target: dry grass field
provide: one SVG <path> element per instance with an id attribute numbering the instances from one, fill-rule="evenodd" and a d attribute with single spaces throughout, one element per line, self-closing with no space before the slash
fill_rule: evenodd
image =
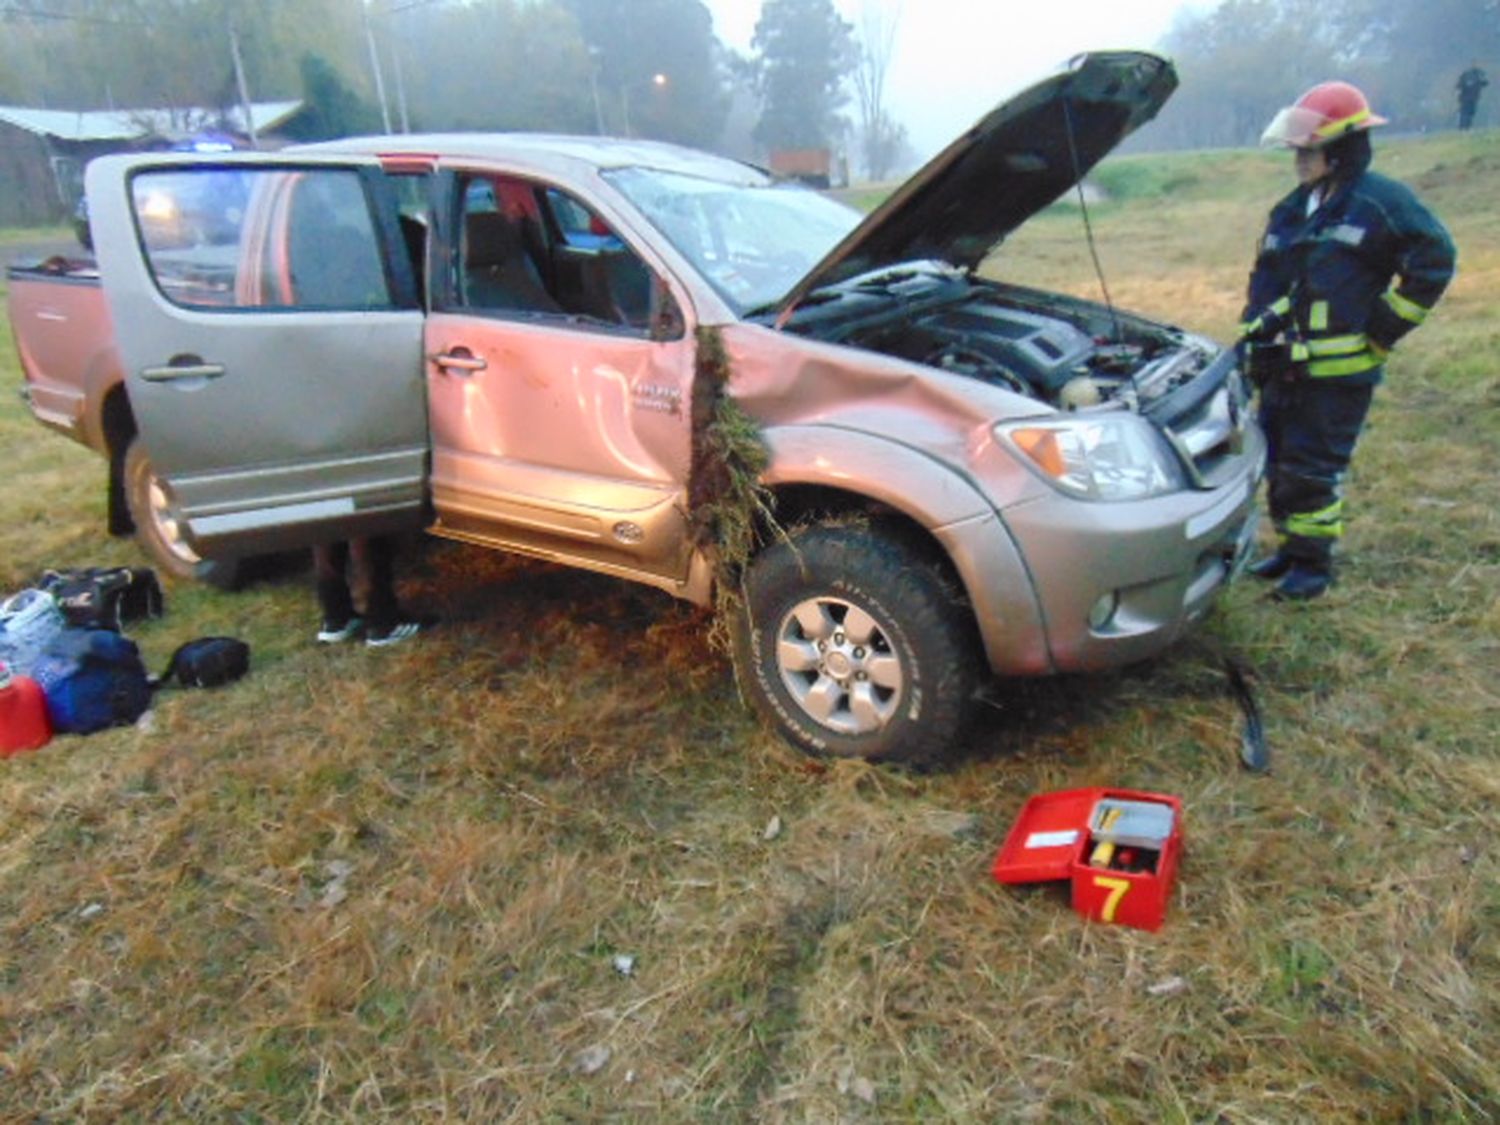
<path id="1" fill-rule="evenodd" d="M 1416 185 L 1453 228 L 1463 274 L 1431 322 L 1398 350 L 1350 481 L 1351 526 L 1340 584 L 1320 603 L 1280 606 L 1247 582 L 1234 589 L 1203 628 L 1160 660 L 1117 675 L 1001 686 L 951 770 L 924 775 L 802 758 L 751 723 L 702 616 L 651 591 L 464 547 L 414 544 L 403 568 L 405 596 L 445 620 L 427 639 L 389 651 L 320 649 L 308 576 L 291 574 L 234 594 L 174 585 L 166 618 L 133 631 L 153 666 L 191 635 L 231 632 L 254 646 L 252 675 L 224 690 L 163 694 L 148 722 L 0 761 L 0 1119 L 987 1121 L 1481 1121 L 1500 1115 L 1500 486 L 1500 140 L 1493 132 L 1381 144 L 1376 165 Z M 1226 338 L 1263 214 L 1291 179 L 1285 157 L 1241 152 L 1119 159 L 1100 170 L 1113 199 L 1090 214 L 1113 297 L 1120 304 Z M 1165 928 L 1157 935 L 1081 922 L 1058 889 L 1003 889 L 989 878 L 990 860 L 1025 798 L 1046 790 L 1099 783 L 1164 790 L 1184 799 L 1189 845 Z M 9 337 L 0 329 L 0 588 L 19 588 L 46 566 L 140 561 L 132 546 L 104 536 L 103 464 L 33 423 L 13 393 L 19 377 Z M 1098 295 L 1076 210 L 1060 206 L 1030 225 L 990 266 L 998 275 Z M 1275 761 L 1268 777 L 1238 768 L 1238 712 L 1223 683 L 1224 654 L 1252 668 Z"/>

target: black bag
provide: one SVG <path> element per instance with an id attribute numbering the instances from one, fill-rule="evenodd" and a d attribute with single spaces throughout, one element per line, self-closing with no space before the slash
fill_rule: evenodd
<path id="1" fill-rule="evenodd" d="M 175 678 L 182 686 L 203 688 L 217 686 L 240 679 L 248 671 L 250 650 L 248 644 L 236 638 L 221 636 L 207 636 L 187 642 L 176 650 L 158 681 L 159 685 L 166 686 Z"/>
<path id="2" fill-rule="evenodd" d="M 52 728 L 57 732 L 86 734 L 115 725 L 133 723 L 150 705 L 152 688 L 135 643 L 111 630 L 68 628 L 53 639 L 32 668 L 31 677 L 42 687 Z"/>
<path id="3" fill-rule="evenodd" d="M 117 567 L 58 570 L 47 570 L 37 585 L 52 594 L 68 625 L 84 628 L 100 628 L 119 632 L 124 623 L 150 617 L 160 617 L 164 611 L 164 594 L 154 571 L 145 567 Z"/>

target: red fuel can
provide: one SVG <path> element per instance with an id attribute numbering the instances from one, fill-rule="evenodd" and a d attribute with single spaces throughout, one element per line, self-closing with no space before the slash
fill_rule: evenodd
<path id="1" fill-rule="evenodd" d="M 0 662 L 0 759 L 21 751 L 39 748 L 49 741 L 52 733 L 46 709 L 44 693 L 36 682 L 25 676 L 12 676 L 4 664 Z"/>

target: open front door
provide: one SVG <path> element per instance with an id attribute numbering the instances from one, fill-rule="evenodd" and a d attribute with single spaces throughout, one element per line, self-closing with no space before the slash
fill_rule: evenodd
<path id="1" fill-rule="evenodd" d="M 375 161 L 256 155 L 224 158 L 112 157 L 97 159 L 88 169 L 88 194 L 97 253 L 132 410 L 152 463 L 193 545 L 206 554 L 247 554 L 418 525 L 424 519 L 427 431 L 422 352 L 423 315 L 402 244 L 392 190 Z"/>

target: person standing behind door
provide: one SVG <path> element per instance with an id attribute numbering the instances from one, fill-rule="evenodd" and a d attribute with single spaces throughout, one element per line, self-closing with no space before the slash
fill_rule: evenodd
<path id="1" fill-rule="evenodd" d="M 417 636 L 424 624 L 402 612 L 394 587 L 394 566 L 395 544 L 389 537 L 375 536 L 315 546 L 313 550 L 317 595 L 323 620 L 316 639 L 319 643 L 332 644 L 355 640 L 362 635 L 368 648 L 387 647 Z M 365 603 L 363 615 L 356 609 L 356 590 Z"/>

